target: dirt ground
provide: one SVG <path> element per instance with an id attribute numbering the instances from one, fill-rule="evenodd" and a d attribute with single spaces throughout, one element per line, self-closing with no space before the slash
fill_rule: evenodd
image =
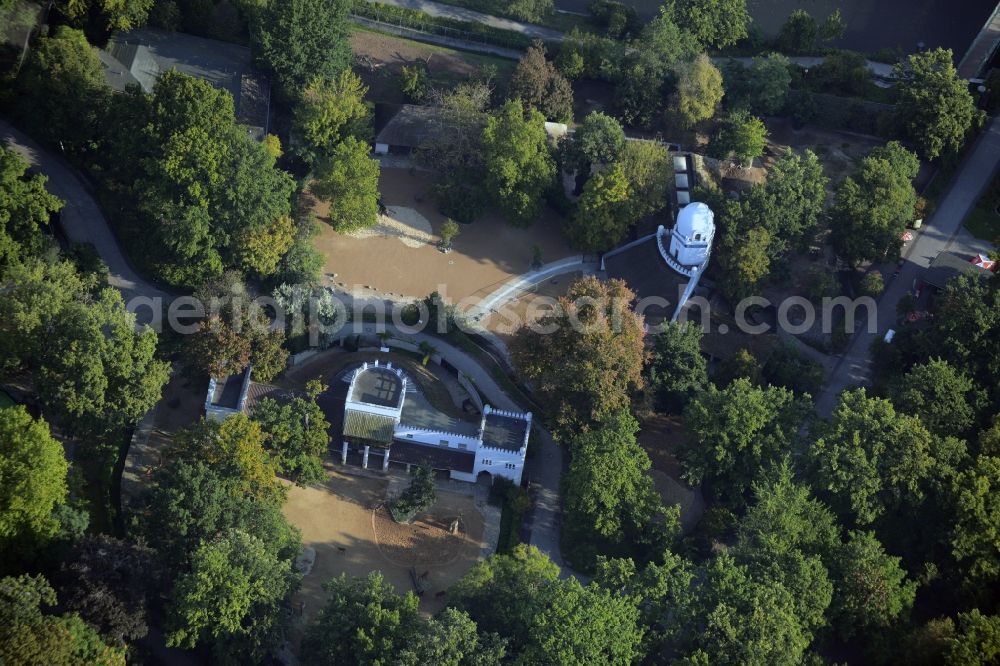
<path id="1" fill-rule="evenodd" d="M 769 162 L 787 147 L 799 152 L 809 149 L 816 153 L 823 165 L 825 173 L 831 181 L 831 189 L 847 176 L 854 172 L 863 157 L 874 147 L 884 145 L 885 141 L 880 139 L 842 132 L 825 130 L 808 125 L 802 129 L 794 129 L 789 119 L 767 118 L 767 125 L 769 136 L 768 147 L 771 154 Z"/>
<path id="2" fill-rule="evenodd" d="M 438 85 L 451 85 L 461 80 L 484 75 L 489 70 L 496 70 L 495 78 L 499 84 L 506 80 L 516 63 L 510 60 L 455 50 L 417 42 L 403 38 L 370 31 L 356 27 L 351 34 L 351 45 L 356 61 L 356 70 L 370 90 L 368 98 L 376 102 L 395 104 L 407 102 L 400 89 L 399 75 L 403 66 L 421 65 L 426 67 L 431 83 Z"/>
<path id="3" fill-rule="evenodd" d="M 316 549 L 315 563 L 294 600 L 304 602 L 303 615 L 306 621 L 324 605 L 326 598 L 323 583 L 341 574 L 364 576 L 373 571 L 381 571 L 387 581 L 401 594 L 413 589 L 409 569 L 414 566 L 418 576 L 424 574 L 428 587 L 420 602 L 420 609 L 431 614 L 444 607 L 447 595 L 438 595 L 456 582 L 478 559 L 483 533 L 483 518 L 476 508 L 472 497 L 439 490 L 437 501 L 428 513 L 419 516 L 412 525 L 396 524 L 381 505 L 386 498 L 388 479 L 349 475 L 335 469 L 329 469 L 329 481 L 321 487 L 289 487 L 288 499 L 283 508 L 286 518 L 301 530 L 303 545 Z M 448 534 L 448 527 L 454 518 L 461 520 L 459 535 Z"/>
<path id="4" fill-rule="evenodd" d="M 569 286 L 581 276 L 580 272 L 559 275 L 544 281 L 505 304 L 496 312 L 483 319 L 481 323 L 485 329 L 494 333 L 507 343 L 522 324 L 526 324 L 547 314 L 548 308 L 541 307 L 546 303 L 541 297 L 557 299 L 565 294 Z"/>
<path id="5" fill-rule="evenodd" d="M 412 248 L 400 241 L 400 237 L 389 235 L 371 238 L 356 238 L 340 234 L 324 223 L 315 243 L 326 259 L 325 272 L 337 285 L 351 289 L 359 285 L 364 291 L 399 300 L 422 298 L 435 291 L 454 301 L 469 297 L 483 297 L 514 276 L 530 270 L 534 245 L 541 247 L 543 262 L 550 262 L 574 254 L 560 232 L 560 218 L 549 210 L 528 229 L 511 227 L 496 213 L 488 213 L 474 223 L 461 225 L 461 231 L 453 242 L 453 251 L 445 255 L 436 248 L 438 230 L 444 219 L 428 192 L 432 176 L 428 173 L 401 169 L 382 169 L 380 177 L 380 187 L 385 205 L 413 208 L 431 222 L 435 242 Z"/>

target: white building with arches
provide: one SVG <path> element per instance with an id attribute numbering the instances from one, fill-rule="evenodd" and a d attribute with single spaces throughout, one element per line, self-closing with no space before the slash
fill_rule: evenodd
<path id="1" fill-rule="evenodd" d="M 386 471 L 392 462 L 404 465 L 427 464 L 437 470 L 446 470 L 452 479 L 474 482 L 485 472 L 492 478 L 504 477 L 516 484 L 521 483 L 533 414 L 493 409 L 490 405 L 485 405 L 478 423 L 453 417 L 436 410 L 401 368 L 375 360 L 363 363 L 351 373 L 345 401 L 341 443 L 341 461 L 345 463 L 351 448 L 362 453 L 362 466 L 369 468 L 372 457 Z"/>

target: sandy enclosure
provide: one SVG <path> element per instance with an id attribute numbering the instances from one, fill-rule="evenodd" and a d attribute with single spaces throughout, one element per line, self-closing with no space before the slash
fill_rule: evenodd
<path id="1" fill-rule="evenodd" d="M 329 209 L 320 202 L 305 200 L 304 205 L 311 206 L 321 223 L 321 231 L 315 242 L 326 258 L 325 269 L 329 281 L 350 287 L 357 285 L 396 299 L 422 298 L 436 290 L 453 300 L 487 295 L 512 277 L 530 270 L 535 244 L 541 248 L 543 262 L 550 262 L 575 254 L 560 234 L 560 218 L 549 210 L 530 227 L 523 229 L 509 225 L 495 213 L 488 213 L 472 224 L 463 224 L 450 253 L 442 253 L 437 247 L 440 226 L 444 219 L 430 195 L 432 174 L 404 169 L 382 169 L 380 187 L 390 220 L 383 220 L 376 229 L 352 235 L 341 234 L 322 222 Z"/>
<path id="2" fill-rule="evenodd" d="M 387 581 L 401 594 L 413 589 L 409 569 L 414 567 L 427 583 L 428 590 L 421 600 L 421 610 L 434 613 L 447 603 L 446 595 L 436 596 L 452 585 L 478 560 L 483 532 L 483 517 L 476 508 L 472 497 L 439 490 L 437 501 L 428 513 L 418 516 L 411 526 L 394 523 L 383 504 L 389 479 L 354 476 L 331 468 L 328 482 L 322 486 L 302 488 L 291 486 L 283 511 L 288 520 L 302 531 L 303 545 L 315 548 L 316 556 L 312 571 L 304 579 L 294 601 L 304 602 L 303 616 L 306 621 L 323 607 L 327 596 L 322 587 L 323 583 L 343 573 L 349 576 L 364 576 L 373 571 L 381 571 Z M 449 534 L 448 527 L 456 517 L 461 527 L 457 535 Z"/>

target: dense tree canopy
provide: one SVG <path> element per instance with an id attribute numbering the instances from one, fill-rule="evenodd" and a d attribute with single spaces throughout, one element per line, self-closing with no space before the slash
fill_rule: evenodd
<path id="1" fill-rule="evenodd" d="M 693 33 L 700 43 L 707 47 L 721 48 L 732 45 L 749 35 L 747 29 L 752 20 L 747 10 L 745 0 L 681 0 L 675 4 L 675 14 L 678 24 Z"/>
<path id="2" fill-rule="evenodd" d="M 520 545 L 509 555 L 495 555 L 476 565 L 452 588 L 450 596 L 458 609 L 465 610 L 482 631 L 494 631 L 510 639 L 508 654 L 522 663 L 578 664 L 583 663 L 629 664 L 637 657 L 642 631 L 638 623 L 639 612 L 629 599 L 612 594 L 593 583 L 584 587 L 574 578 L 558 579 L 558 568 L 534 547 Z"/>
<path id="3" fill-rule="evenodd" d="M 974 465 L 957 477 L 953 491 L 955 499 L 955 521 L 951 539 L 952 555 L 962 564 L 966 574 L 966 580 L 972 585 L 995 584 L 1000 581 L 1000 530 L 996 529 L 1000 521 L 1000 457 L 980 455 Z"/>
<path id="4" fill-rule="evenodd" d="M 0 548 L 8 551 L 18 539 L 45 539 L 54 535 L 59 527 L 52 511 L 64 502 L 68 491 L 66 480 L 68 468 L 62 445 L 51 436 L 48 425 L 42 419 L 33 419 L 23 406 L 0 408 Z"/>
<path id="5" fill-rule="evenodd" d="M 767 131 L 766 127 L 761 119 L 751 115 L 743 109 L 739 109 L 730 113 L 722 122 L 717 133 L 710 143 L 710 151 L 713 156 L 720 158 L 731 158 L 744 165 L 751 165 L 754 158 L 760 157 L 763 153 L 766 143 Z"/>
<path id="6" fill-rule="evenodd" d="M 983 406 L 984 393 L 970 378 L 940 358 L 935 358 L 924 364 L 916 365 L 892 387 L 891 398 L 898 409 L 917 415 L 930 431 L 938 436 L 959 435 L 968 432 L 975 422 L 978 410 Z"/>
<path id="7" fill-rule="evenodd" d="M 351 136 L 346 138 L 334 147 L 330 155 L 318 164 L 312 191 L 321 198 L 330 202 L 330 210 L 327 218 L 336 230 L 346 232 L 373 226 L 378 220 L 378 204 L 379 196 L 378 183 L 380 170 L 379 161 L 370 157 L 368 144 Z"/>
<path id="8" fill-rule="evenodd" d="M 907 225 L 915 219 L 915 212 L 918 199 L 912 183 L 919 170 L 919 162 L 916 156 L 896 142 L 890 142 L 885 146 L 874 149 L 863 159 L 859 172 L 840 183 L 831 215 L 832 241 L 840 256 L 853 264 L 868 260 L 879 261 L 897 254 L 902 243 L 901 237 Z"/>
<path id="9" fill-rule="evenodd" d="M 917 584 L 906 579 L 906 572 L 901 566 L 899 557 L 894 557 L 886 553 L 874 533 L 852 531 L 833 557 L 833 570 L 836 582 L 836 592 L 831 612 L 834 626 L 841 635 L 850 636 L 857 632 L 878 632 L 886 630 L 907 618 L 914 601 Z"/>
<path id="10" fill-rule="evenodd" d="M 700 122 L 713 118 L 724 94 L 722 74 L 705 54 L 701 54 L 689 63 L 683 63 L 678 68 L 677 99 L 677 110 L 684 125 L 690 127 Z"/>
<path id="11" fill-rule="evenodd" d="M 304 144 L 298 153 L 309 163 L 313 164 L 321 157 L 331 155 L 338 144 L 348 136 L 364 141 L 368 139 L 371 133 L 372 111 L 364 101 L 368 89 L 357 74 L 346 68 L 332 79 L 315 78 L 303 92 L 301 101 L 294 107 L 294 129 Z"/>
<path id="12" fill-rule="evenodd" d="M 297 586 L 300 576 L 292 570 L 292 562 L 271 551 L 261 539 L 242 531 L 235 530 L 202 543 L 193 554 L 191 570 L 177 578 L 168 609 L 169 632 L 166 638 L 168 646 L 192 647 L 210 639 L 218 646 L 237 638 L 242 651 L 258 658 L 275 647 L 286 615 L 283 608 L 284 602 Z"/>
<path id="13" fill-rule="evenodd" d="M 273 74 L 281 94 L 287 99 L 295 100 L 316 76 L 332 80 L 349 67 L 351 54 L 347 19 L 350 3 L 340 0 L 267 0 L 259 13 L 252 34 L 255 58 L 262 67 Z"/>
<path id="14" fill-rule="evenodd" d="M 586 184 L 571 218 L 566 225 L 566 232 L 574 245 L 588 252 L 603 252 L 615 247 L 624 237 L 635 220 L 631 218 L 629 205 L 630 193 L 629 185 L 622 164 L 614 164 L 609 168 L 594 175 Z"/>
<path id="15" fill-rule="evenodd" d="M 817 473 L 817 487 L 830 496 L 840 514 L 853 515 L 860 526 L 870 524 L 883 514 L 903 507 L 918 505 L 923 496 L 922 481 L 928 476 L 932 463 L 932 437 L 917 417 L 897 412 L 888 400 L 868 396 L 863 388 L 843 393 L 829 423 L 819 424 L 818 437 L 808 449 Z"/>
<path id="16" fill-rule="evenodd" d="M 91 18 L 100 22 L 101 28 L 111 31 L 126 31 L 141 27 L 145 23 L 155 0 L 60 0 L 57 4 L 60 11 L 69 19 L 77 24 L 85 23 L 87 19 Z"/>
<path id="17" fill-rule="evenodd" d="M 9 267 L 0 282 L 8 287 L 6 295 L 0 302 L 3 322 L 0 326 L 0 347 L 9 353 L 5 360 L 8 368 L 27 368 L 35 374 L 39 395 L 49 417 L 74 434 L 96 436 L 137 422 L 159 399 L 161 390 L 168 377 L 168 364 L 155 358 L 157 335 L 149 328 L 136 329 L 135 316 L 127 311 L 118 290 L 106 289 L 93 296 L 70 263 L 34 259 Z"/>
<path id="18" fill-rule="evenodd" d="M 513 225 L 525 226 L 534 221 L 541 211 L 543 196 L 556 177 L 556 166 L 550 150 L 544 126 L 545 118 L 538 111 L 531 109 L 525 110 L 519 100 L 507 101 L 495 115 L 490 116 L 482 135 L 483 153 L 486 168 L 485 185 L 498 208 Z"/>
<path id="19" fill-rule="evenodd" d="M 642 319 L 630 310 L 634 295 L 621 280 L 601 281 L 589 276 L 574 283 L 552 313 L 519 330 L 511 346 L 511 354 L 520 375 L 532 383 L 535 393 L 552 412 L 557 420 L 557 437 L 568 440 L 619 409 L 628 407 L 631 393 L 642 385 L 642 369 L 645 358 Z"/>
<path id="20" fill-rule="evenodd" d="M 540 42 L 535 42 L 523 55 L 511 76 L 507 89 L 508 99 L 520 99 L 526 108 L 533 108 L 541 112 L 545 119 L 554 122 L 568 122 L 572 120 L 573 108 L 573 91 L 569 82 L 546 57 L 545 46 Z"/>
<path id="21" fill-rule="evenodd" d="M 646 371 L 648 387 L 653 391 L 659 407 L 671 411 L 682 409 L 690 398 L 707 385 L 708 381 L 706 361 L 701 354 L 701 346 L 702 332 L 701 328 L 690 323 L 680 324 L 672 322 L 666 324 L 658 335 Z"/>
<path id="22" fill-rule="evenodd" d="M 154 551 L 142 544 L 124 541 L 105 535 L 88 535 L 76 542 L 69 557 L 62 562 L 56 581 L 61 602 L 66 608 L 77 613 L 92 626 L 96 627 L 104 638 L 113 644 L 120 646 L 147 635 L 147 608 L 151 599 L 159 592 L 159 579 Z"/>
<path id="23" fill-rule="evenodd" d="M 0 144 L 0 268 L 23 257 L 39 255 L 47 244 L 41 230 L 48 225 L 50 216 L 61 208 L 63 203 L 46 190 L 47 177 L 43 175 L 26 176 L 28 164 L 20 155 Z"/>
<path id="24" fill-rule="evenodd" d="M 292 478 L 299 485 L 318 483 L 326 479 L 326 474 L 323 468 L 323 457 L 327 451 L 330 440 L 328 430 L 330 426 L 316 400 L 326 388 L 314 379 L 306 385 L 306 396 L 296 397 L 286 403 L 280 403 L 272 399 L 264 399 L 254 405 L 251 414 L 253 420 L 259 423 L 265 437 L 265 445 L 272 453 L 272 459 L 277 471 Z"/>
<path id="25" fill-rule="evenodd" d="M 755 56 L 749 67 L 732 59 L 725 64 L 725 92 L 728 106 L 732 108 L 745 108 L 755 115 L 773 115 L 781 111 L 785 104 L 791 81 L 790 63 L 787 57 L 778 53 L 771 53 L 765 56 Z"/>
<path id="26" fill-rule="evenodd" d="M 56 605 L 56 594 L 44 577 L 23 575 L 16 577 L 0 578 L 0 662 L 7 664 L 22 664 L 36 666 L 79 666 L 85 664 L 92 666 L 125 666 L 124 650 L 111 647 L 104 643 L 96 631 L 86 624 L 75 614 L 55 615 L 43 612 L 43 608 Z"/>
<path id="27" fill-rule="evenodd" d="M 48 37 L 41 38 L 32 48 L 19 76 L 17 111 L 34 137 L 53 145 L 58 145 L 70 155 L 80 155 L 93 148 L 106 89 L 103 68 L 96 52 L 88 43 L 83 32 L 62 25 Z"/>
<path id="28" fill-rule="evenodd" d="M 900 80 L 896 113 L 910 140 L 916 144 L 925 158 L 933 159 L 941 155 L 954 154 L 960 150 L 970 129 L 982 122 L 984 115 L 976 106 L 966 81 L 958 76 L 951 51 L 939 48 L 910 55 L 905 62 L 896 65 L 895 74 Z"/>
<path id="29" fill-rule="evenodd" d="M 572 544 L 572 560 L 582 566 L 589 566 L 595 552 L 612 552 L 618 554 L 633 554 L 638 544 L 662 543 L 677 526 L 668 519 L 666 525 L 657 517 L 664 510 L 649 473 L 651 463 L 648 456 L 634 439 L 640 425 L 626 410 L 612 415 L 597 429 L 579 435 L 572 443 L 572 456 L 570 467 L 563 480 L 566 513 L 564 541 Z"/>
<path id="30" fill-rule="evenodd" d="M 569 171 L 581 172 L 589 175 L 591 166 L 599 166 L 611 164 L 617 161 L 626 147 L 626 137 L 621 124 L 614 118 L 598 111 L 594 111 L 587 115 L 574 133 L 562 141 L 564 167 Z"/>
<path id="31" fill-rule="evenodd" d="M 734 507 L 741 507 L 756 471 L 776 463 L 789 453 L 798 431 L 812 406 L 786 389 L 771 387 L 762 388 L 754 386 L 746 379 L 738 379 L 721 390 L 712 386 L 692 399 L 684 412 L 684 421 L 693 436 L 691 442 L 685 442 L 678 452 L 685 480 L 693 484 L 708 482 L 714 495 Z"/>

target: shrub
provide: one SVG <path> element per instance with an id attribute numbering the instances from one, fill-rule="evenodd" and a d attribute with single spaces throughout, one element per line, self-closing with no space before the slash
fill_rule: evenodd
<path id="1" fill-rule="evenodd" d="M 390 511 L 394 519 L 398 522 L 410 522 L 417 513 L 428 510 L 436 501 L 436 491 L 433 470 L 425 464 L 412 469 L 412 477 L 410 485 L 392 505 Z"/>
<path id="2" fill-rule="evenodd" d="M 401 90 L 408 100 L 415 103 L 420 103 L 427 97 L 427 74 L 425 69 L 418 65 L 412 67 L 404 65 L 401 71 Z"/>
<path id="3" fill-rule="evenodd" d="M 884 289 L 884 280 L 882 274 L 878 271 L 873 271 L 868 273 L 861 279 L 859 287 L 862 294 L 874 298 L 880 295 Z"/>

